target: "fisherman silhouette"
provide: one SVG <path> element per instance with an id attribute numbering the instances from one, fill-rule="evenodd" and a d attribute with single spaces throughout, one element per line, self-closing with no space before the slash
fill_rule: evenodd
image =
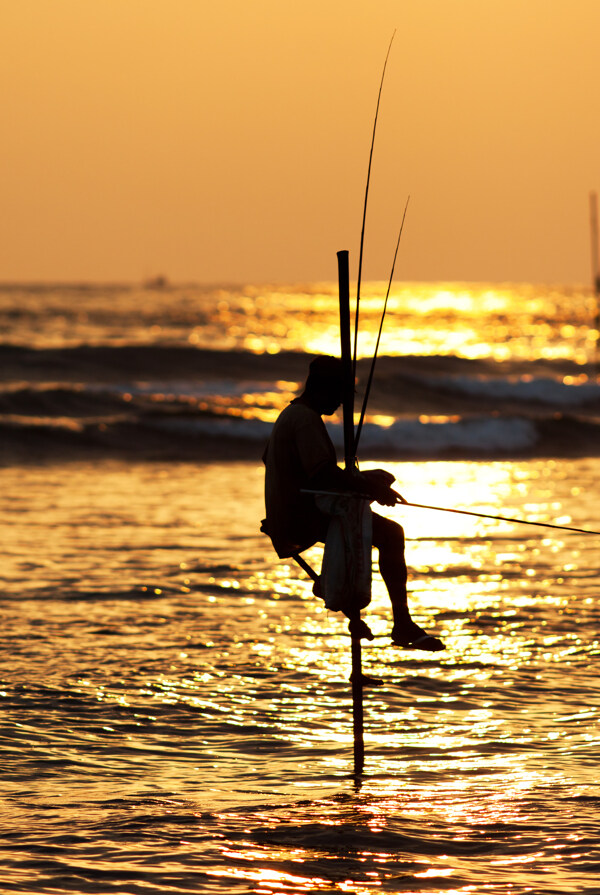
<path id="1" fill-rule="evenodd" d="M 347 471 L 338 466 L 335 449 L 321 416 L 333 414 L 343 401 L 343 372 L 341 360 L 331 356 L 320 356 L 311 362 L 303 392 L 282 411 L 275 423 L 264 454 L 266 519 L 262 525 L 280 558 L 295 556 L 318 542 L 325 542 L 332 517 L 318 506 L 314 491 L 360 494 L 384 506 L 392 506 L 404 500 L 390 488 L 395 476 L 383 470 Z M 443 642 L 426 632 L 412 620 L 408 606 L 404 530 L 399 524 L 373 512 L 372 517 L 372 545 L 379 550 L 379 568 L 389 594 L 393 615 L 392 642 L 398 646 L 429 651 L 438 651 L 445 648 Z M 372 639 L 373 635 L 366 624 L 361 623 L 359 636 Z"/>

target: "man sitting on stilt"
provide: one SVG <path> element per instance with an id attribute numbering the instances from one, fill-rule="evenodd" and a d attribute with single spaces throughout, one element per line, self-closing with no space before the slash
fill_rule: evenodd
<path id="1" fill-rule="evenodd" d="M 318 507 L 314 495 L 306 491 L 357 493 L 384 506 L 393 506 L 403 499 L 390 488 L 394 476 L 381 470 L 363 472 L 344 470 L 338 466 L 335 450 L 321 416 L 333 414 L 341 404 L 343 395 L 342 363 L 336 358 L 324 355 L 311 362 L 304 392 L 282 411 L 275 424 L 264 454 L 266 519 L 262 529 L 269 535 L 279 558 L 293 557 L 318 542 L 325 542 L 332 517 Z M 429 651 L 438 651 L 445 648 L 443 642 L 424 631 L 411 618 L 407 600 L 407 569 L 404 556 L 404 531 L 399 524 L 373 512 L 372 517 L 372 543 L 379 551 L 379 568 L 389 594 L 393 615 L 392 642 L 399 646 Z M 362 625 L 358 637 L 372 637 L 367 625 Z"/>

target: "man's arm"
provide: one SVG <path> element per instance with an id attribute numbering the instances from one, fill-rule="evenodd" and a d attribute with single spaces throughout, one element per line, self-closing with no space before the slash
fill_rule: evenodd
<path id="1" fill-rule="evenodd" d="M 312 490 L 335 491 L 349 491 L 366 495 L 371 499 L 384 506 L 393 506 L 400 502 L 404 502 L 403 498 L 391 489 L 390 485 L 395 480 L 392 475 L 382 470 L 374 470 L 363 473 L 357 470 L 351 471 L 345 470 L 332 463 L 323 466 L 309 481 L 307 487 Z"/>

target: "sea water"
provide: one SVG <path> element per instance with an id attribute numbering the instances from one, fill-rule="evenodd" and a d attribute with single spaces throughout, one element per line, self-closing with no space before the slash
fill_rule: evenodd
<path id="1" fill-rule="evenodd" d="M 599 892 L 600 866 L 598 556 L 600 536 L 566 531 L 567 526 L 598 531 L 598 394 L 593 364 L 595 333 L 586 291 L 484 286 L 403 287 L 396 298 L 364 435 L 361 466 L 385 465 L 408 501 L 564 526 L 556 529 L 409 507 L 379 510 L 405 526 L 413 615 L 448 645 L 440 654 L 393 648 L 389 604 L 375 561 L 372 603 L 363 613 L 376 638 L 363 646 L 363 670 L 383 683 L 364 692 L 365 768 L 354 775 L 349 635 L 342 615 L 327 611 L 302 571 L 277 557 L 258 527 L 263 513 L 261 452 L 274 415 L 297 390 L 314 350 L 336 351 L 334 286 L 286 288 L 174 287 L 154 293 L 126 287 L 11 287 L 1 291 L 2 345 L 0 506 L 3 555 L 0 578 L 3 617 L 0 680 L 2 789 L 0 889 L 7 892 L 245 892 L 270 893 Z M 320 547 L 305 556 L 319 567 Z M 371 312 L 364 310 L 367 343 Z"/>

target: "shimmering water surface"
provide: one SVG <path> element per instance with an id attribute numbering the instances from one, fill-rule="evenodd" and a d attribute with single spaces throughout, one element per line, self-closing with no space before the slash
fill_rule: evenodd
<path id="1" fill-rule="evenodd" d="M 600 740 L 598 562 L 599 537 L 407 508 L 387 511 L 405 523 L 414 615 L 448 642 L 441 654 L 414 653 L 389 646 L 390 615 L 381 580 L 375 575 L 372 605 L 364 613 L 378 636 L 363 648 L 364 670 L 383 679 L 383 686 L 365 692 L 365 774 L 353 778 L 349 638 L 341 616 L 326 611 L 301 573 L 278 560 L 257 527 L 262 514 L 262 471 L 259 463 L 128 462 L 101 458 L 0 468 L 2 629 L 0 754 L 3 791 L 0 890 L 7 892 L 156 893 L 213 892 L 302 893 L 451 892 L 599 892 L 600 854 L 598 759 Z M 407 499 L 597 529 L 598 459 L 410 462 L 388 464 Z"/>
<path id="2" fill-rule="evenodd" d="M 0 891 L 132 895 L 199 892 L 312 893 L 599 893 L 600 868 L 598 536 L 411 508 L 387 511 L 405 525 L 414 617 L 448 643 L 442 654 L 418 653 L 391 647 L 388 599 L 376 569 L 372 602 L 365 613 L 377 637 L 363 647 L 363 669 L 383 684 L 365 691 L 365 769 L 354 777 L 349 635 L 342 616 L 326 611 L 301 571 L 278 559 L 258 527 L 263 514 L 261 454 L 274 417 L 298 390 L 313 353 L 339 351 L 335 284 L 260 287 L 0 286 L 0 600 L 2 607 L 0 674 L 2 789 Z M 394 473 L 407 500 L 599 531 L 600 412 L 595 301 L 589 290 L 525 285 L 405 284 L 393 289 L 360 450 L 361 465 L 384 465 Z M 357 373 L 360 401 L 386 286 L 368 283 L 363 289 Z M 340 445 L 340 422 L 332 423 L 332 437 Z M 320 550 L 307 554 L 318 569 Z"/>
<path id="3" fill-rule="evenodd" d="M 274 354 L 285 351 L 338 353 L 339 347 L 338 288 L 336 283 L 264 285 L 169 286 L 155 291 L 128 285 L 74 285 L 0 286 L 0 332 L 9 344 L 43 348 L 83 345 L 179 345 Z M 456 355 L 467 358 L 521 359 L 564 358 L 583 364 L 593 359 L 597 333 L 595 329 L 596 301 L 589 288 L 522 284 L 424 283 L 398 283 L 390 290 L 381 353 L 396 355 Z M 375 345 L 387 283 L 362 284 L 358 356 L 371 356 Z"/>

